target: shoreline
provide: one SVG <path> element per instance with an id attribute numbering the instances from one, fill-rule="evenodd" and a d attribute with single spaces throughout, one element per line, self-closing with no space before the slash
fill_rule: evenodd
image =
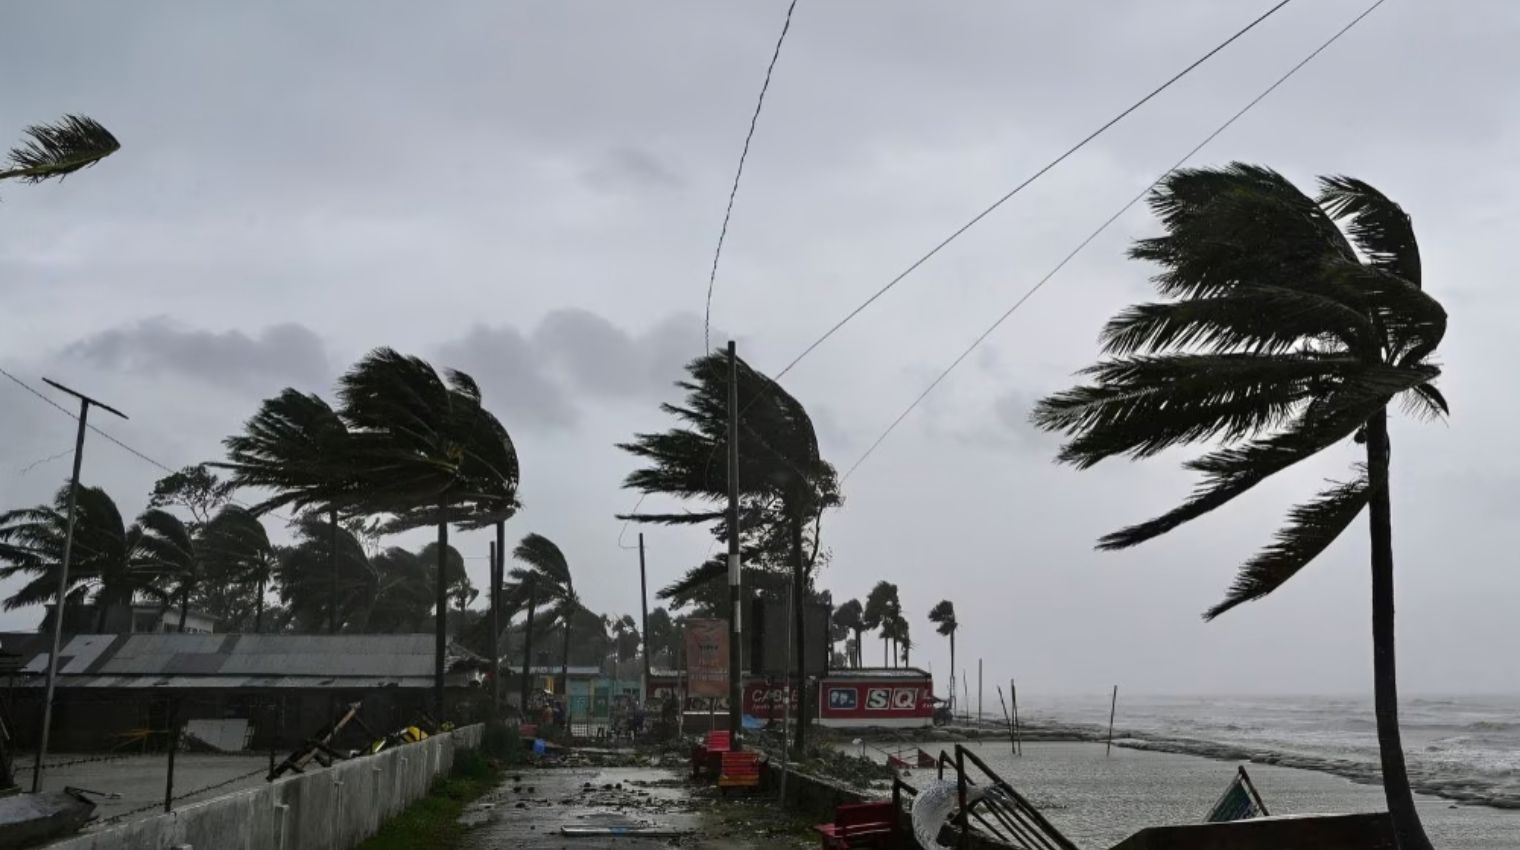
<path id="1" fill-rule="evenodd" d="M 1380 768 L 1374 763 L 1286 752 L 1263 747 L 1116 729 L 1112 745 L 1133 750 L 1161 752 L 1235 763 L 1245 762 L 1311 771 L 1337 776 L 1359 784 L 1381 785 Z M 1456 803 L 1502 810 L 1520 810 L 1520 789 L 1510 792 L 1496 789 L 1459 777 L 1433 776 L 1418 764 L 1409 764 L 1410 781 L 1413 791 Z M 1007 740 L 1008 728 L 1000 723 L 985 721 L 980 723 L 958 724 L 911 731 L 876 729 L 860 736 L 868 740 L 908 744 L 985 742 L 989 740 Z M 1107 730 L 1085 724 L 1038 722 L 1020 727 L 1021 740 L 1033 742 L 1065 742 L 1104 743 L 1107 739 Z"/>

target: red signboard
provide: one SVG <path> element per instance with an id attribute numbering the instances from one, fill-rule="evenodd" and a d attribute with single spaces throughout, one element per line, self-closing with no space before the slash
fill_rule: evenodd
<path id="1" fill-rule="evenodd" d="M 855 726 L 905 726 L 928 725 L 933 716 L 932 683 L 927 679 L 911 679 L 892 677 L 873 679 L 853 677 L 849 679 L 825 679 L 819 686 L 819 718 L 826 725 Z"/>
<path id="2" fill-rule="evenodd" d="M 685 642 L 688 678 L 688 695 L 695 697 L 722 697 L 728 695 L 729 647 L 729 638 L 726 621 L 713 619 L 693 619 L 687 621 L 685 628 Z"/>

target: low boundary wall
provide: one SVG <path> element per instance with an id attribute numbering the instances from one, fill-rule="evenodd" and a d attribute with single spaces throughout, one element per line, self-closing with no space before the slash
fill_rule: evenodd
<path id="1" fill-rule="evenodd" d="M 380 826 L 426 794 L 435 780 L 451 771 L 456 751 L 479 748 L 484 727 L 476 724 L 312 772 L 284 777 L 264 786 L 188 804 L 169 812 L 85 833 L 46 845 L 46 850 L 348 850 L 377 832 Z"/>

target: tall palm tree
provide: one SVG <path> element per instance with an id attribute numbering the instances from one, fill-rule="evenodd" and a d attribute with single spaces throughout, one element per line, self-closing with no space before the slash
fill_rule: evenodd
<path id="1" fill-rule="evenodd" d="M 513 568 L 512 578 L 519 583 L 531 583 L 535 596 L 535 605 L 553 605 L 554 617 L 564 629 L 562 651 L 561 680 L 565 682 L 568 694 L 568 672 L 571 635 L 577 616 L 582 608 L 579 598 L 575 591 L 568 562 L 560 548 L 549 539 L 537 533 L 529 533 L 519 543 L 512 554 L 515 559 L 527 565 L 527 568 Z"/>
<path id="2" fill-rule="evenodd" d="M 368 513 L 366 501 L 373 493 L 373 439 L 354 436 L 340 414 L 318 396 L 287 388 L 276 396 L 265 400 L 241 433 L 224 439 L 229 461 L 208 465 L 229 469 L 232 484 L 271 491 L 271 496 L 249 508 L 257 516 L 282 508 L 317 511 L 327 518 L 328 552 L 327 618 L 330 633 L 339 631 L 342 576 L 340 514 Z M 311 589 L 311 577 L 303 577 L 303 587 Z"/>
<path id="3" fill-rule="evenodd" d="M 1235 163 L 1225 168 L 1173 172 L 1150 199 L 1167 235 L 1138 241 L 1130 256 L 1159 264 L 1156 286 L 1169 301 L 1134 306 L 1115 317 L 1103 331 L 1105 358 L 1085 371 L 1092 382 L 1042 400 L 1033 416 L 1037 426 L 1070 435 L 1058 458 L 1083 469 L 1117 454 L 1145 458 L 1171 446 L 1215 439 L 1225 444 L 1186 465 L 1203 474 L 1203 483 L 1183 504 L 1161 516 L 1103 537 L 1099 548 L 1120 549 L 1151 539 L 1228 502 L 1283 469 L 1350 441 L 1365 445 L 1365 459 L 1350 476 L 1294 509 L 1271 545 L 1244 564 L 1222 602 L 1205 613 L 1206 619 L 1273 592 L 1328 547 L 1367 506 L 1370 510 L 1374 692 L 1385 795 L 1400 849 L 1430 848 L 1413 802 L 1402 751 L 1397 715 L 1387 407 L 1395 399 L 1426 417 L 1446 416 L 1448 403 L 1432 383 L 1441 372 L 1430 360 L 1446 330 L 1446 312 L 1422 287 L 1419 252 L 1410 219 L 1400 207 L 1368 184 L 1348 177 L 1322 177 L 1318 199 L 1309 197 L 1271 169 Z"/>
<path id="4" fill-rule="evenodd" d="M 698 358 L 687 365 L 688 378 L 676 383 L 687 394 L 683 404 L 663 404 L 661 409 L 677 418 L 679 425 L 664 433 L 641 433 L 619 447 L 649 464 L 627 476 L 624 487 L 705 503 L 709 510 L 668 514 L 634 514 L 626 517 L 639 522 L 666 524 L 714 524 L 714 534 L 727 543 L 730 534 L 738 534 L 745 557 L 790 574 L 792 595 L 798 602 L 792 607 L 797 681 L 806 682 L 805 608 L 819 555 L 823 512 L 841 503 L 835 469 L 820 456 L 815 430 L 803 406 L 774 381 L 740 360 L 735 365 L 738 414 L 740 517 L 730 517 L 726 508 L 730 477 L 725 460 L 728 454 L 730 366 L 726 353 L 714 353 Z M 797 725 L 797 748 L 804 746 L 808 716 L 803 711 Z M 711 570 L 712 561 L 697 569 Z"/>
<path id="5" fill-rule="evenodd" d="M 869 593 L 861 617 L 861 623 L 866 630 L 873 631 L 880 630 L 883 643 L 883 667 L 889 666 L 888 647 L 893 618 L 899 606 L 897 600 L 898 591 L 895 583 L 880 580 Z"/>
<path id="6" fill-rule="evenodd" d="M 142 527 L 126 526 L 117 505 L 103 489 L 81 485 L 78 489 L 74 539 L 65 604 L 82 604 L 92 595 L 96 609 L 95 632 L 104 630 L 108 610 L 115 605 L 130 605 L 139 595 L 164 600 L 171 578 L 156 563 L 141 557 Z M 50 504 L 0 513 L 0 580 L 20 575 L 34 576 L 3 602 L 6 611 L 54 600 L 68 523 L 68 485 L 63 486 Z M 54 616 L 65 616 L 63 611 L 55 611 Z"/>
<path id="7" fill-rule="evenodd" d="M 863 607 L 859 599 L 850 599 L 835 609 L 832 617 L 834 624 L 854 634 L 854 648 L 849 652 L 848 659 L 851 665 L 855 667 L 861 667 L 860 648 L 860 639 L 865 626 L 862 621 Z"/>
<path id="8" fill-rule="evenodd" d="M 26 183 L 39 183 L 49 179 L 61 179 L 74 172 L 95 164 L 120 148 L 120 142 L 104 127 L 89 117 L 71 114 L 54 123 L 30 126 L 24 131 L 26 140 L 8 153 L 7 167 L 0 168 L 0 180 L 14 180 Z"/>
<path id="9" fill-rule="evenodd" d="M 517 457 L 504 428 L 482 407 L 479 387 L 468 374 L 450 369 L 441 375 L 424 360 L 383 347 L 370 352 L 340 379 L 343 417 L 366 446 L 364 457 L 373 463 L 366 472 L 375 477 L 366 503 L 374 510 L 395 514 L 388 531 L 429 525 L 437 527 L 437 567 L 435 587 L 435 708 L 441 718 L 444 711 L 444 663 L 447 641 L 447 595 L 445 558 L 450 524 L 476 520 L 482 515 L 505 516 L 516 507 Z"/>
<path id="10" fill-rule="evenodd" d="M 201 529 L 197 548 L 201 555 L 208 584 L 221 587 L 241 588 L 253 599 L 253 629 L 255 633 L 262 632 L 266 597 L 277 562 L 276 552 L 259 517 L 251 511 L 238 505 L 225 505 Z M 244 614 L 238 617 L 238 622 L 245 623 Z"/>
<path id="11" fill-rule="evenodd" d="M 956 642 L 955 638 L 958 628 L 958 624 L 953 603 L 949 600 L 941 600 L 929 611 L 928 618 L 930 622 L 936 624 L 936 630 L 938 634 L 948 637 L 950 652 L 950 671 L 949 684 L 952 707 L 955 700 L 955 683 L 956 657 Z"/>
<path id="12" fill-rule="evenodd" d="M 437 566 L 430 566 L 423 553 L 414 552 L 398 547 L 390 547 L 370 559 L 378 580 L 378 586 L 368 618 L 368 626 L 372 631 L 384 633 L 400 633 L 424 631 L 434 603 L 434 573 Z"/>

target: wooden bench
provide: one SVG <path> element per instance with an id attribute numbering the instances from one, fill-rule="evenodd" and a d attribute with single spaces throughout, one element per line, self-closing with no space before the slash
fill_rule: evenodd
<path id="1" fill-rule="evenodd" d="M 821 850 L 853 850 L 857 848 L 875 848 L 879 850 L 890 850 L 895 844 L 897 814 L 891 801 L 882 801 L 838 805 L 835 810 L 833 823 L 815 825 L 814 829 L 821 835 Z"/>
<path id="2" fill-rule="evenodd" d="M 731 734 L 727 731 L 709 731 L 703 741 L 693 746 L 691 757 L 691 775 L 695 779 L 705 771 L 715 773 L 719 755 L 732 751 Z"/>
<path id="3" fill-rule="evenodd" d="M 760 784 L 760 771 L 759 754 L 755 752 L 722 752 L 717 782 L 721 794 L 725 795 L 730 788 L 741 787 L 758 788 Z"/>

